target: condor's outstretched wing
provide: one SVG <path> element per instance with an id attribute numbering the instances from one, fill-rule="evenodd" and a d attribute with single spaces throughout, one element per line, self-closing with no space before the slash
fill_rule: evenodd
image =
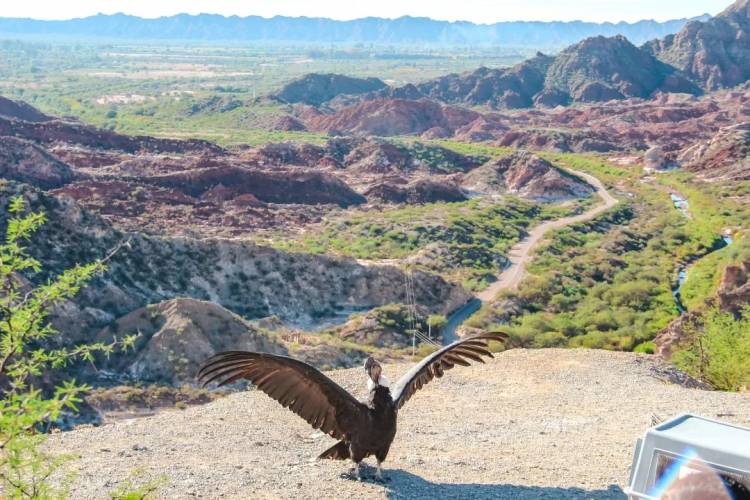
<path id="1" fill-rule="evenodd" d="M 473 336 L 453 343 L 439 350 L 427 357 L 408 372 L 392 387 L 391 394 L 397 408 L 401 408 L 411 397 L 414 393 L 436 377 L 442 377 L 445 370 L 449 370 L 456 365 L 470 366 L 471 361 L 484 363 L 482 356 L 494 357 L 488 347 L 489 341 L 505 342 L 508 338 L 507 334 L 499 332 L 492 332 Z"/>
<path id="2" fill-rule="evenodd" d="M 314 429 L 319 429 L 333 437 L 339 439 L 350 433 L 366 414 L 366 406 L 358 401 L 344 389 L 312 366 L 305 363 L 285 356 L 263 353 L 229 351 L 217 354 L 206 361 L 196 376 L 203 386 L 217 381 L 220 386 L 242 379 L 249 380 L 259 389 L 307 421 Z"/>

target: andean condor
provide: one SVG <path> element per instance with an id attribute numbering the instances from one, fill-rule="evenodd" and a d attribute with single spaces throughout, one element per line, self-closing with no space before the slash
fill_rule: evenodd
<path id="1" fill-rule="evenodd" d="M 369 377 L 368 383 L 369 397 L 367 402 L 360 402 L 348 392 L 314 367 L 292 358 L 275 354 L 234 351 L 218 353 L 207 360 L 198 373 L 198 379 L 204 386 L 215 381 L 221 386 L 242 379 L 247 379 L 259 389 L 304 419 L 315 429 L 319 429 L 340 441 L 318 457 L 341 460 L 352 459 L 355 465 L 354 474 L 359 479 L 359 464 L 366 457 L 373 455 L 377 458 L 377 478 L 382 479 L 381 463 L 385 460 L 395 435 L 398 410 L 420 389 L 434 378 L 457 365 L 468 366 L 474 361 L 484 363 L 482 356 L 493 357 L 488 347 L 490 341 L 504 342 L 509 338 L 505 333 L 495 332 L 476 335 L 460 340 L 433 353 L 416 365 L 391 387 L 383 375 L 381 366 L 371 357 L 366 360 L 364 367 Z"/>

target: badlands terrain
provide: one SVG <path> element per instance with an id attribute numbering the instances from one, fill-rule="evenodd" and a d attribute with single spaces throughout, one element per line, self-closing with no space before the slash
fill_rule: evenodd
<path id="1" fill-rule="evenodd" d="M 10 199 L 20 195 L 30 210 L 46 213 L 47 221 L 25 244 L 42 265 L 18 278 L 24 286 L 40 285 L 77 265 L 105 259 L 108 266 L 72 299 L 57 305 L 49 318 L 57 333 L 41 347 L 51 348 L 137 336 L 132 348 L 46 373 L 38 380 L 46 389 L 71 376 L 94 387 L 81 409 L 53 423 L 61 429 L 46 442 L 50 451 L 74 453 L 74 498 L 101 498 L 122 485 L 151 483 L 162 497 L 294 497 L 311 491 L 315 497 L 394 498 L 622 498 L 634 442 L 656 415 L 666 418 L 687 410 L 748 425 L 750 332 L 750 0 L 738 0 L 717 16 L 673 24 L 674 32 L 649 41 L 600 34 L 562 46 L 470 51 L 456 48 L 161 46 L 89 40 L 80 44 L 0 41 L 0 227 L 7 228 Z M 214 352 L 237 349 L 291 355 L 322 369 L 359 396 L 365 382 L 360 366 L 369 355 L 383 361 L 391 377 L 458 336 L 500 330 L 511 336 L 506 348 L 489 365 L 457 370 L 426 388 L 404 408 L 386 485 L 341 478 L 347 464 L 310 462 L 329 442 L 260 393 L 242 385 L 222 392 L 196 388 L 196 368 Z M 105 15 L 81 23 L 109 22 Z"/>
<path id="2" fill-rule="evenodd" d="M 191 384 L 195 367 L 213 351 L 238 347 L 288 353 L 325 368 L 354 366 L 371 353 L 394 361 L 432 350 L 431 342 L 414 343 L 413 329 L 443 340 L 477 329 L 510 328 L 516 347 L 575 346 L 670 353 L 691 344 L 687 317 L 699 321 L 710 306 L 739 316 L 746 299 L 746 238 L 750 92 L 734 79 L 742 60 L 726 65 L 726 54 L 709 50 L 700 40 L 706 30 L 743 34 L 750 24 L 749 3 L 740 1 L 710 21 L 690 23 L 675 37 L 637 47 L 623 37 L 586 39 L 551 56 L 540 54 L 508 68 L 476 70 L 398 86 L 378 80 L 325 73 L 305 75 L 251 101 L 220 95 L 190 97 L 187 113 L 176 121 L 211 118 L 215 124 L 242 116 L 244 126 L 271 128 L 287 140 L 257 144 L 117 133 L 117 117 L 140 112 L 140 123 L 154 123 L 170 113 L 158 98 L 106 100 L 116 121 L 101 129 L 75 117 L 59 117 L 18 100 L 0 98 L 0 153 L 4 201 L 19 193 L 50 217 L 31 252 L 46 265 L 31 281 L 40 282 L 76 264 L 96 260 L 117 249 L 105 273 L 53 316 L 64 342 L 107 341 L 129 333 L 140 333 L 134 350 L 100 362 L 102 372 L 81 365 L 79 376 L 105 387 L 119 383 Z M 676 210 L 669 197 L 687 197 L 688 209 Z M 676 57 L 680 46 L 685 53 L 706 52 L 696 60 Z"/>

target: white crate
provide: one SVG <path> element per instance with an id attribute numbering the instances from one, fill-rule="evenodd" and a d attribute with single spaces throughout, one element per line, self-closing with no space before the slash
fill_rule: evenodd
<path id="1" fill-rule="evenodd" d="M 693 490 L 697 487 L 719 492 L 723 487 L 728 492 L 726 497 L 745 500 L 750 493 L 750 429 L 690 414 L 684 414 L 648 429 L 636 445 L 629 484 L 625 492 L 630 498 L 639 499 L 657 500 L 681 488 Z"/>

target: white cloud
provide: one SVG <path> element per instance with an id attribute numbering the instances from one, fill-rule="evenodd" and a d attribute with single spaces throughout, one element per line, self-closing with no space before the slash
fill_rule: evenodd
<path id="1" fill-rule="evenodd" d="M 466 20 L 482 23 L 489 23 L 506 20 L 542 20 L 633 21 L 644 19 L 662 20 L 700 15 L 706 12 L 716 15 L 731 1 L 703 0 L 462 0 L 379 0 L 375 2 L 358 2 L 350 0 L 86 0 L 28 0 L 22 1 L 0 0 L 0 17 L 29 17 L 51 19 L 64 19 L 92 15 L 100 12 L 109 14 L 119 12 L 147 17 L 156 17 L 181 13 L 214 13 L 226 15 L 260 15 L 266 17 L 277 15 L 327 17 L 338 19 L 351 19 L 369 16 L 394 17 L 405 15 L 420 16 L 451 20 Z"/>

